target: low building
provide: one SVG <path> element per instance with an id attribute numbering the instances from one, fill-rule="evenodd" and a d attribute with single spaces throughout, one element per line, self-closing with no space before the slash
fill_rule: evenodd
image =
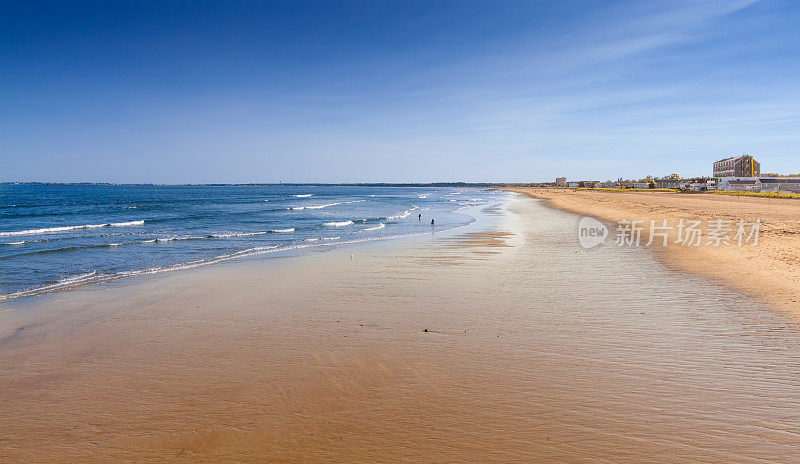
<path id="1" fill-rule="evenodd" d="M 761 184 L 758 178 L 753 177 L 743 178 L 736 178 L 730 177 L 720 179 L 720 185 L 719 183 L 720 190 L 729 191 L 736 191 L 761 192 Z"/>
<path id="2" fill-rule="evenodd" d="M 698 191 L 717 190 L 717 180 L 710 178 L 694 178 L 692 179 L 683 180 L 679 188 L 685 191 Z"/>
<path id="3" fill-rule="evenodd" d="M 761 184 L 761 191 L 766 192 L 777 192 L 800 193 L 800 177 L 760 177 L 759 180 Z"/>
<path id="4" fill-rule="evenodd" d="M 560 177 L 556 178 L 556 187 L 567 187 L 567 182 L 566 177 Z"/>
<path id="5" fill-rule="evenodd" d="M 800 193 L 800 177 L 731 177 L 719 179 L 719 190 L 732 191 L 771 192 Z"/>
<path id="6" fill-rule="evenodd" d="M 713 178 L 738 177 L 747 177 L 752 178 L 760 176 L 760 164 L 751 155 L 744 155 L 736 157 L 731 157 L 720 160 L 713 163 Z"/>
<path id="7" fill-rule="evenodd" d="M 567 183 L 568 188 L 596 188 L 600 186 L 600 181 L 572 181 Z"/>
<path id="8" fill-rule="evenodd" d="M 655 188 L 664 189 L 674 188 L 675 189 L 679 188 L 683 181 L 679 179 L 665 178 L 659 179 L 654 179 Z"/>

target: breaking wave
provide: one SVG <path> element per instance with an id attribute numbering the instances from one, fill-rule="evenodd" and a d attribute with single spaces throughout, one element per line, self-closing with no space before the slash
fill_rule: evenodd
<path id="1" fill-rule="evenodd" d="M 386 217 L 387 220 L 391 221 L 396 219 L 400 219 L 408 217 L 412 212 L 418 209 L 418 206 L 414 205 L 413 204 L 411 209 L 407 210 L 403 213 L 398 215 L 390 216 Z"/>
<path id="2" fill-rule="evenodd" d="M 383 223 L 379 223 L 377 226 L 361 229 L 362 233 L 364 231 L 368 231 L 377 230 L 381 229 L 385 227 L 385 224 Z"/>
<path id="3" fill-rule="evenodd" d="M 146 222 L 143 220 L 137 220 L 137 221 L 97 224 L 92 224 L 69 226 L 34 229 L 19 231 L 0 232 L 0 236 L 12 236 L 35 235 L 53 233 L 66 232 L 75 230 L 101 228 L 104 227 L 121 227 L 142 225 Z"/>

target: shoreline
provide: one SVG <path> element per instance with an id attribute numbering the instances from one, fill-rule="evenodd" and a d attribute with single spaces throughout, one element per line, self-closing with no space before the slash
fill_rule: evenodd
<path id="1" fill-rule="evenodd" d="M 670 232 L 668 246 L 655 246 L 649 248 L 657 258 L 672 268 L 702 276 L 765 302 L 796 320 L 800 320 L 800 259 L 800 203 L 789 200 L 762 197 L 650 192 L 604 192 L 600 191 L 530 188 L 513 188 L 508 190 L 545 200 L 551 207 L 576 214 L 593 217 L 612 224 L 622 220 L 661 221 L 667 219 L 671 225 L 682 219 L 707 221 L 719 218 L 736 221 L 742 219 L 749 221 L 759 219 L 762 223 L 758 247 L 723 246 L 719 247 L 704 246 L 694 247 L 673 245 L 676 233 Z M 646 226 L 641 237 L 646 238 L 649 233 Z M 613 236 L 614 230 L 610 227 L 609 234 Z"/>

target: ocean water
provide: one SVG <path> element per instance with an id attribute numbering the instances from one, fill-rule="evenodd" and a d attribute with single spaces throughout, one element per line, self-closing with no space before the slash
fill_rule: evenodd
<path id="1" fill-rule="evenodd" d="M 461 212 L 466 208 L 498 201 L 503 193 L 477 189 L 316 186 L 208 186 L 10 185 L 0 185 L 0 300 L 31 295 L 130 276 L 188 268 L 257 255 L 278 253 L 282 251 L 394 238 L 431 232 L 431 219 L 435 219 L 434 231 L 447 230 L 474 222 L 475 218 Z"/>

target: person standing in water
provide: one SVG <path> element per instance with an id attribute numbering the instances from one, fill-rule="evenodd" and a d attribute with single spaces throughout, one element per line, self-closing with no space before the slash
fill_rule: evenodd
<path id="1" fill-rule="evenodd" d="M 433 218 L 431 221 L 431 227 L 434 227 L 435 222 Z"/>

